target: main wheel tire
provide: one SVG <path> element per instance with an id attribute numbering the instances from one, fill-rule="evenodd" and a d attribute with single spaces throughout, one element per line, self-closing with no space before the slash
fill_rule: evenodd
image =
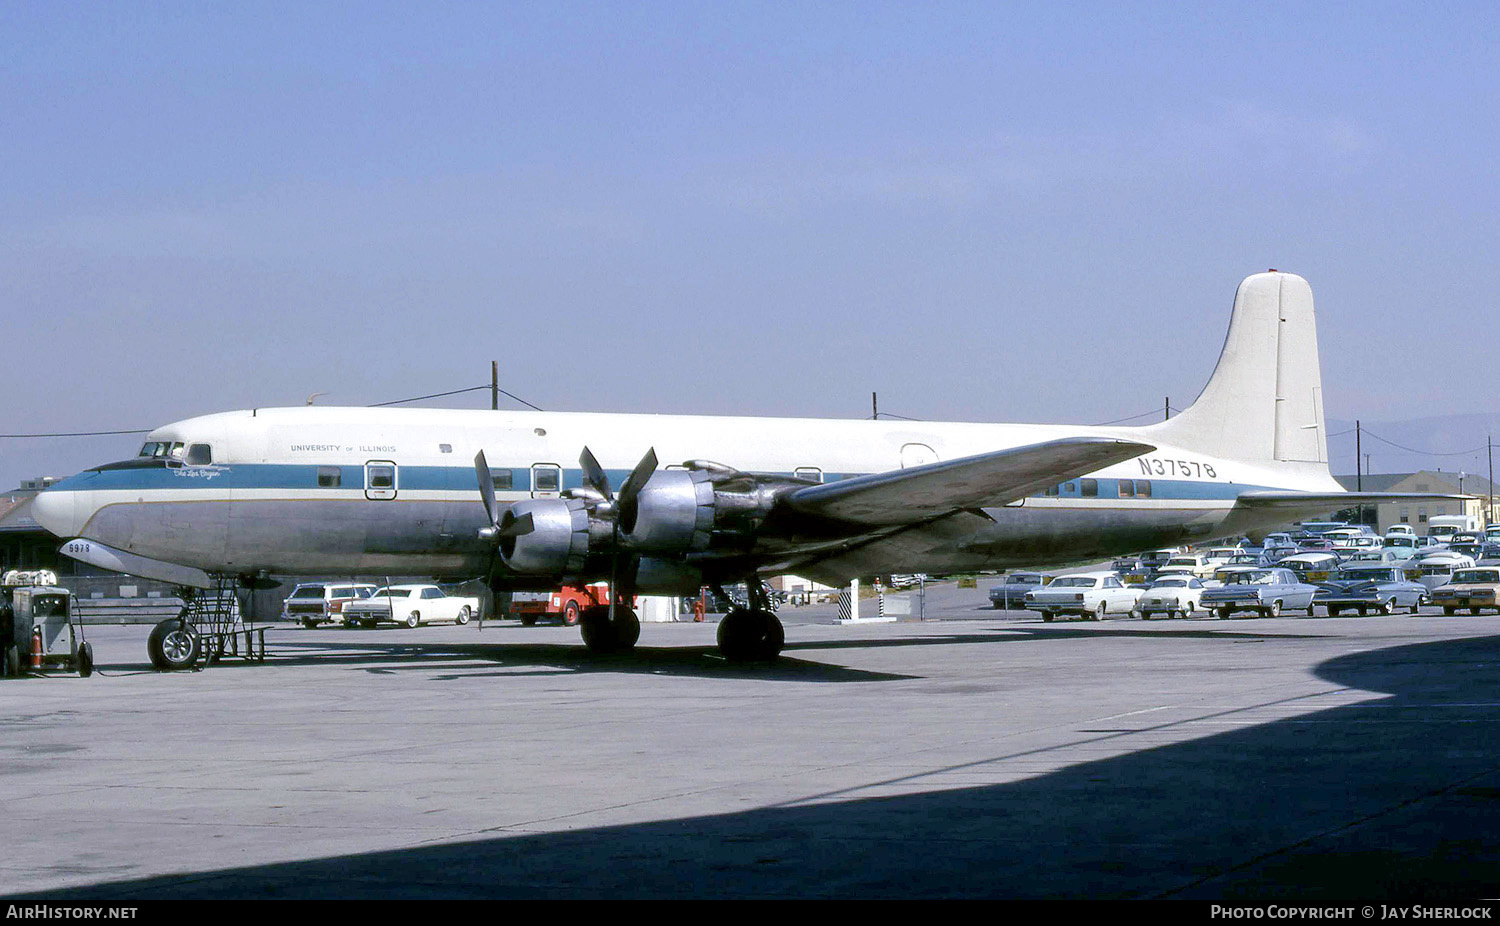
<path id="1" fill-rule="evenodd" d="M 610 620 L 608 604 L 582 609 L 578 625 L 584 642 L 590 651 L 598 653 L 610 653 L 632 649 L 639 639 L 640 629 L 639 619 L 631 609 L 616 605 L 614 621 Z"/>
<path id="2" fill-rule="evenodd" d="M 471 619 L 472 611 L 470 607 L 464 606 L 459 611 L 455 619 L 457 625 L 467 625 Z"/>
<path id="3" fill-rule="evenodd" d="M 148 638 L 148 653 L 154 667 L 163 671 L 173 671 L 191 668 L 197 661 L 201 653 L 201 638 L 183 618 L 169 618 L 157 624 Z"/>
<path id="4" fill-rule="evenodd" d="M 565 625 L 569 626 L 573 626 L 577 625 L 580 618 L 581 608 L 577 601 L 570 601 L 566 603 L 562 612 L 562 620 Z"/>
<path id="5" fill-rule="evenodd" d="M 731 662 L 771 661 L 777 657 L 784 645 L 784 628 L 775 614 L 769 611 L 736 608 L 730 611 L 720 622 L 717 631 L 717 640 L 721 655 Z"/>

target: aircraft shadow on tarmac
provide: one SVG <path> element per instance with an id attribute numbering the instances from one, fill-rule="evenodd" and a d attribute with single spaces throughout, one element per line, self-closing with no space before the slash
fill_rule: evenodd
<path id="1" fill-rule="evenodd" d="M 528 835 L 101 884 L 47 894 L 53 900 L 280 897 L 314 898 L 547 897 L 1169 897 L 1273 901 L 1410 901 L 1494 897 L 1500 884 L 1500 756 L 1500 636 L 1390 647 L 1324 662 L 1316 671 L 1325 681 L 1385 697 L 1084 763 L 1008 784 L 875 797 L 835 793 L 783 806 L 677 820 Z M 1152 724 L 1145 719 L 1131 730 L 1078 730 L 1077 744 L 1128 735 Z"/>
<path id="2" fill-rule="evenodd" d="M 363 633 L 349 642 L 300 642 L 295 632 L 269 640 L 267 646 L 271 661 L 279 665 L 346 665 L 381 674 L 409 671 L 427 671 L 444 663 L 467 666 L 461 674 L 438 676 L 434 680 L 481 677 L 485 672 L 475 662 L 505 667 L 496 676 L 575 674 L 583 671 L 721 678 L 741 677 L 772 681 L 813 682 L 863 682 L 909 680 L 920 676 L 855 669 L 819 661 L 796 659 L 795 652 L 806 652 L 1005 643 L 1065 639 L 1097 639 L 1102 633 L 1114 637 L 1184 638 L 1241 641 L 1314 638 L 1306 634 L 1227 629 L 1221 625 L 1202 629 L 1154 629 L 1102 628 L 1086 622 L 1079 626 L 1011 625 L 977 632 L 951 633 L 919 637 L 790 641 L 774 663 L 728 664 L 713 646 L 637 647 L 625 653 L 594 654 L 580 644 L 500 641 L 470 642 L 399 639 L 400 634 Z M 100 670 L 103 675 L 145 674 L 155 671 L 145 662 L 132 665 L 112 665 Z M 214 671 L 255 665 L 230 655 L 210 668 Z M 412 660 L 399 666 L 390 663 L 397 658 Z"/>

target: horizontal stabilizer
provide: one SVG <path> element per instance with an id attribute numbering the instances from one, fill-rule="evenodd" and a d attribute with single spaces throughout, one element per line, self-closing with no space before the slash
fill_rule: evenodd
<path id="1" fill-rule="evenodd" d="M 1471 496 L 1431 493 L 1336 492 L 1329 493 L 1256 491 L 1243 493 L 1238 496 L 1239 506 L 1264 509 L 1315 509 L 1319 511 L 1353 506 L 1408 502 L 1413 504 L 1460 500 Z"/>
<path id="2" fill-rule="evenodd" d="M 801 514 L 872 525 L 912 524 L 966 508 L 1002 505 L 1068 480 L 1155 450 L 1153 445 L 1107 438 L 1070 438 L 801 488 L 782 499 L 784 504 Z"/>

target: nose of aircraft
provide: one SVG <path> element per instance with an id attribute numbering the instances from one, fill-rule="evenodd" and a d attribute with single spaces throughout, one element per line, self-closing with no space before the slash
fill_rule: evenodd
<path id="1" fill-rule="evenodd" d="M 77 497 L 75 492 L 50 488 L 39 493 L 32 501 L 32 516 L 45 529 L 61 538 L 66 539 L 77 537 L 80 527 L 77 516 Z"/>

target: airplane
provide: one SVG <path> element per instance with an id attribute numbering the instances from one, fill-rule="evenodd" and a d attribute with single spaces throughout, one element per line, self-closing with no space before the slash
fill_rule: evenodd
<path id="1" fill-rule="evenodd" d="M 785 641 L 761 578 L 792 573 L 838 587 L 859 576 L 914 572 L 948 573 L 1061 563 L 1230 536 L 1261 535 L 1300 519 L 1350 505 L 1448 497 L 1347 492 L 1330 476 L 1312 292 L 1302 276 L 1274 271 L 1247 277 L 1237 289 L 1223 351 L 1208 384 L 1190 407 L 1163 422 L 1142 426 L 1081 426 L 310 406 L 247 409 L 192 418 L 152 430 L 136 458 L 88 469 L 41 492 L 33 502 L 36 521 L 64 540 L 61 553 L 105 568 L 203 589 L 223 575 L 254 585 L 272 575 L 427 575 L 436 578 L 483 578 L 497 593 L 609 580 L 610 600 L 581 614 L 582 639 L 591 651 L 610 652 L 633 648 L 641 628 L 628 604 L 636 594 L 689 595 L 745 580 L 751 602 L 728 613 L 717 629 L 720 654 L 733 661 L 774 660 Z"/>

